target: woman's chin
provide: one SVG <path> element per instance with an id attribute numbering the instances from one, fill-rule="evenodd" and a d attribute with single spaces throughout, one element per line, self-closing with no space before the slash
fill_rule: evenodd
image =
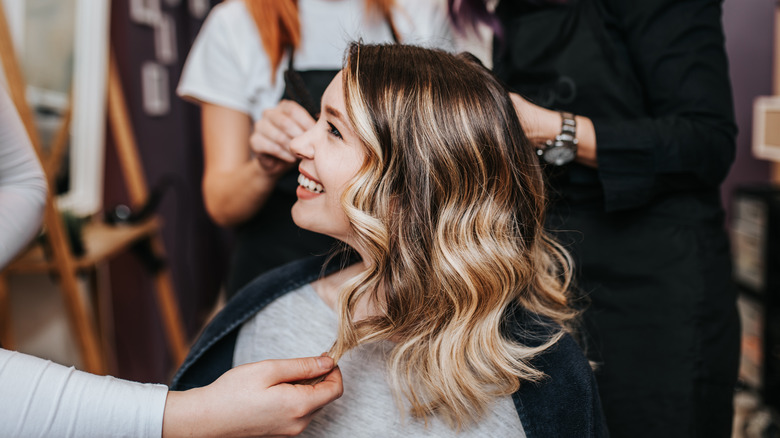
<path id="1" fill-rule="evenodd" d="M 302 208 L 300 200 L 297 200 L 294 204 L 291 210 L 291 213 L 293 221 L 300 228 L 312 231 L 306 225 L 305 217 L 301 211 Z"/>
<path id="2" fill-rule="evenodd" d="M 307 207 L 303 205 L 301 200 L 296 201 L 291 210 L 292 219 L 296 226 L 302 229 L 316 233 L 330 235 L 322 226 L 321 220 L 317 220 L 318 215 L 311 212 L 312 211 L 307 212 Z"/>
<path id="3" fill-rule="evenodd" d="M 291 210 L 291 215 L 294 223 L 301 228 L 315 233 L 322 234 L 332 237 L 338 240 L 345 241 L 345 237 L 349 235 L 350 231 L 350 225 L 345 215 L 340 212 L 333 212 L 328 209 L 319 208 L 319 205 L 310 204 L 305 200 L 300 199 L 296 201 Z"/>

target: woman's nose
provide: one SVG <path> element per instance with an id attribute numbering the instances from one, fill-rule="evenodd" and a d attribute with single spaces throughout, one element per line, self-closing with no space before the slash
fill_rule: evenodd
<path id="1" fill-rule="evenodd" d="M 290 142 L 290 149 L 299 159 L 312 159 L 314 150 L 312 140 L 314 131 L 317 127 L 316 124 L 300 135 L 294 138 Z"/>

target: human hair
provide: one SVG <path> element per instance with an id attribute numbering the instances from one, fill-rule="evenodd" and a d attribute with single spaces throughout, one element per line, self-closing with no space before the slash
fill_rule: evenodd
<path id="1" fill-rule="evenodd" d="M 244 0 L 247 9 L 252 17 L 259 32 L 263 46 L 273 68 L 278 68 L 285 50 L 289 47 L 297 48 L 300 44 L 301 34 L 298 5 L 297 0 Z M 389 24 L 392 32 L 396 35 L 396 31 L 391 16 L 394 0 L 366 0 L 367 11 L 378 13 L 385 17 Z"/>
<path id="2" fill-rule="evenodd" d="M 365 149 L 365 162 L 342 194 L 342 205 L 352 228 L 352 242 L 363 256 L 367 270 L 350 282 L 340 294 L 338 338 L 330 354 L 336 359 L 355 346 L 380 339 L 396 342 L 388 361 L 390 384 L 400 404 L 403 395 L 409 402 L 412 416 L 424 419 L 437 414 L 456 429 L 478 420 L 494 397 L 511 394 L 522 384 L 545 377 L 532 365 L 532 359 L 557 341 L 575 315 L 567 296 L 571 275 L 569 255 L 543 230 L 545 203 L 544 185 L 538 160 L 524 133 L 506 89 L 472 56 L 402 45 L 355 45 L 350 47 L 342 74 L 347 115 Z M 539 318 L 556 323 L 549 334 L 536 345 L 523 345 L 510 338 L 507 318 L 518 306 Z M 358 302 L 373 302 L 379 314 L 359 321 L 353 319 Z"/>
<path id="3" fill-rule="evenodd" d="M 481 23 L 489 27 L 492 31 L 499 49 L 504 49 L 504 30 L 500 21 L 493 11 L 496 2 L 488 0 L 447 0 L 449 18 L 455 29 L 461 33 L 465 33 L 470 30 L 475 31 Z M 519 0 L 529 6 L 559 5 L 569 4 L 569 0 Z M 492 9 L 488 4 L 493 2 Z"/>

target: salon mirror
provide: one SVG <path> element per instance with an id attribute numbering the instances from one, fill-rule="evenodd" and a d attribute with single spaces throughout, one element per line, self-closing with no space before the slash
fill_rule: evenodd
<path id="1" fill-rule="evenodd" d="M 101 207 L 104 165 L 106 90 L 108 55 L 110 0 L 2 0 L 8 27 L 26 86 L 25 94 L 33 114 L 43 153 L 44 166 L 50 177 L 54 179 L 59 208 L 80 217 L 86 217 L 99 211 Z M 48 162 L 47 158 L 56 155 L 58 139 L 63 153 L 59 163 Z"/>

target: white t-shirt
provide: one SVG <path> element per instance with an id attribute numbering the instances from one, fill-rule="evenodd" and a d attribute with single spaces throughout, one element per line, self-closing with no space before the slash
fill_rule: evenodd
<path id="1" fill-rule="evenodd" d="M 107 376 L 98 376 L 62 366 L 46 360 L 16 352 L 0 349 L 0 436 L 103 437 L 158 437 L 162 435 L 163 415 L 168 389 L 165 385 L 147 384 L 126 381 Z"/>
<path id="2" fill-rule="evenodd" d="M 285 53 L 277 69 L 273 71 L 256 27 L 242 0 L 229 0 L 214 7 L 204 24 L 188 55 L 177 91 L 181 97 L 198 102 L 206 102 L 234 109 L 250 115 L 256 121 L 264 110 L 275 106 L 282 97 L 284 89 L 283 75 L 289 60 L 289 54 Z M 293 67 L 297 70 L 340 70 L 349 42 L 361 40 L 367 44 L 393 41 L 389 25 L 380 14 L 366 13 L 365 0 L 298 0 L 301 29 L 301 43 L 295 54 Z M 444 0 L 397 0 L 392 18 L 402 43 L 452 50 L 453 38 Z"/>

